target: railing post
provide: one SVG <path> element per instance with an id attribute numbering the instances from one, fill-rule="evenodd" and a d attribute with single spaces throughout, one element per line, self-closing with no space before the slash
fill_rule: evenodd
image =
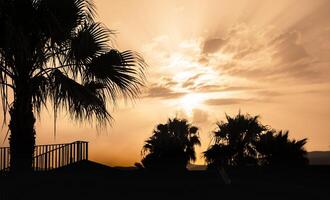
<path id="1" fill-rule="evenodd" d="M 74 147 L 72 143 L 70 145 L 70 164 L 74 163 L 74 158 L 73 151 Z"/>
<path id="2" fill-rule="evenodd" d="M 1 157 L 0 162 L 1 160 L 0 165 L 0 170 L 4 169 L 3 168 L 4 161 L 3 160 L 3 153 L 2 152 L 3 150 L 4 149 L 0 148 L 0 159 Z"/>
<path id="3" fill-rule="evenodd" d="M 4 167 L 5 163 L 3 159 L 4 157 L 3 153 L 4 149 L 5 148 L 0 148 L 0 157 L 1 155 L 0 159 L 1 157 L 0 170 L 4 169 Z"/>
<path id="4" fill-rule="evenodd" d="M 81 152 L 80 143 L 78 140 L 77 145 L 78 152 L 77 150 L 78 153 L 77 156 L 77 160 L 80 161 L 81 161 Z"/>
<path id="5" fill-rule="evenodd" d="M 83 155 L 82 142 L 80 141 L 79 141 L 80 155 L 79 159 L 81 162 Z"/>
<path id="6" fill-rule="evenodd" d="M 63 145 L 61 148 L 61 151 L 59 152 L 60 156 L 59 163 L 60 161 L 59 166 L 62 166 L 63 160 Z"/>
<path id="7" fill-rule="evenodd" d="M 88 142 L 85 143 L 86 147 L 86 154 L 85 152 L 86 156 L 86 160 L 88 160 Z"/>
<path id="8" fill-rule="evenodd" d="M 48 151 L 48 147 L 49 146 L 45 145 L 45 149 L 47 149 L 43 152 L 45 152 L 44 156 L 45 154 L 45 169 L 47 172 L 48 166 L 48 157 L 46 152 Z"/>
<path id="9" fill-rule="evenodd" d="M 67 166 L 69 163 L 69 145 L 66 145 L 65 147 L 66 151 L 65 149 L 66 157 L 66 162 L 65 162 Z"/>

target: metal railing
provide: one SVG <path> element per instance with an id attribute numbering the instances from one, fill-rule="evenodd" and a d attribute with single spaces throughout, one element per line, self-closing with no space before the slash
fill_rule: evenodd
<path id="1" fill-rule="evenodd" d="M 34 171 L 46 171 L 54 169 L 75 163 L 84 160 L 88 160 L 88 142 L 82 141 L 77 141 L 72 143 L 59 144 L 37 145 L 35 147 L 32 166 Z M 0 147 L 0 171 L 8 171 L 10 167 L 10 147 Z"/>
<path id="2" fill-rule="evenodd" d="M 9 169 L 10 163 L 10 148 L 8 147 L 0 147 L 0 171 L 7 171 Z"/>

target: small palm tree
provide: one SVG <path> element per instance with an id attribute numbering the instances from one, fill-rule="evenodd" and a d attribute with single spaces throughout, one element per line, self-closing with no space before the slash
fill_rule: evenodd
<path id="1" fill-rule="evenodd" d="M 199 138 L 198 131 L 197 127 L 193 126 L 184 119 L 179 119 L 175 118 L 173 119 L 169 119 L 166 124 L 159 124 L 153 132 L 153 135 L 149 139 L 145 141 L 145 145 L 143 147 L 143 154 L 145 155 L 142 161 L 145 168 L 152 169 L 185 170 L 188 162 L 196 160 L 195 146 L 201 144 Z"/>
<path id="2" fill-rule="evenodd" d="M 11 166 L 11 171 L 24 171 L 31 170 L 35 139 L 35 115 L 40 113 L 42 107 L 46 106 L 46 102 L 50 99 L 56 116 L 58 109 L 62 108 L 69 111 L 71 117 L 76 120 L 97 120 L 104 123 L 110 120 L 111 116 L 107 109 L 107 100 L 114 104 L 119 96 L 126 98 L 135 98 L 140 92 L 139 87 L 144 84 L 144 78 L 143 71 L 145 63 L 139 55 L 131 51 L 120 52 L 108 45 L 112 31 L 94 20 L 95 8 L 92 0 L 0 0 L 0 92 L 4 116 L 9 111 L 10 117 L 9 130 L 10 128 Z"/>
<path id="3" fill-rule="evenodd" d="M 206 161 L 209 165 L 241 165 L 252 164 L 256 162 L 256 159 L 255 159 L 257 152 L 252 143 L 257 138 L 266 130 L 266 127 L 262 125 L 259 121 L 259 116 L 241 115 L 243 114 L 239 113 L 235 117 L 231 117 L 226 114 L 226 122 L 222 121 L 217 123 L 217 129 L 214 133 L 214 144 L 209 147 L 207 151 L 204 152 L 204 156 Z"/>
<path id="4" fill-rule="evenodd" d="M 256 148 L 260 155 L 260 159 L 263 165 L 269 165 L 303 165 L 308 164 L 307 152 L 304 148 L 305 143 L 306 145 L 307 139 L 297 140 L 299 141 L 293 140 L 288 140 L 288 131 L 283 132 L 281 131 L 277 132 L 273 131 L 269 131 L 265 134 L 261 135 L 259 139 L 255 143 Z"/>

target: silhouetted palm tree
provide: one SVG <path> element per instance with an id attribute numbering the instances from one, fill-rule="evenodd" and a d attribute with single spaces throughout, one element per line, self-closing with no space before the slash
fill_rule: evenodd
<path id="1" fill-rule="evenodd" d="M 144 167 L 150 169 L 185 170 L 189 161 L 196 161 L 195 146 L 200 144 L 199 136 L 197 127 L 193 126 L 184 119 L 179 119 L 175 118 L 173 119 L 169 119 L 166 124 L 159 124 L 153 132 L 153 135 L 149 139 L 145 141 L 145 145 L 143 147 L 143 151 L 146 155 L 142 160 Z"/>
<path id="2" fill-rule="evenodd" d="M 293 140 L 288 140 L 288 131 L 284 132 L 280 131 L 277 133 L 274 131 L 269 131 L 265 134 L 261 135 L 259 139 L 255 143 L 256 148 L 260 156 L 261 164 L 266 165 L 303 165 L 308 164 L 307 153 L 304 148 L 305 143 L 306 145 L 307 139 L 297 140 L 299 141 Z"/>
<path id="3" fill-rule="evenodd" d="M 81 120 L 85 119 L 92 120 L 96 119 L 101 122 L 107 122 L 111 117 L 106 108 L 107 99 L 111 99 L 111 103 L 115 103 L 118 95 L 128 98 L 134 98 L 139 92 L 139 86 L 143 85 L 144 81 L 143 71 L 145 63 L 139 55 L 131 51 L 120 52 L 109 46 L 109 38 L 112 32 L 102 24 L 94 21 L 95 8 L 92 0 L 0 0 L 0 90 L 4 115 L 9 111 L 10 117 L 9 127 L 10 131 L 11 163 L 11 170 L 15 171 L 24 170 L 31 170 L 32 158 L 35 142 L 35 114 L 39 114 L 42 107 L 46 105 L 48 98 L 52 101 L 56 120 L 56 113 L 60 107 L 68 111 L 74 120 Z"/>
<path id="4" fill-rule="evenodd" d="M 258 116 L 243 115 L 240 113 L 233 118 L 227 115 L 226 116 L 226 122 L 222 121 L 217 123 L 217 129 L 214 133 L 214 144 L 209 147 L 207 151 L 204 152 L 204 156 L 206 161 L 209 165 L 238 165 L 255 164 L 257 152 L 252 142 L 256 140 L 267 128 L 261 124 Z"/>
<path id="5" fill-rule="evenodd" d="M 203 154 L 203 155 L 207 164 L 208 164 L 207 168 L 212 169 L 212 168 L 216 168 L 221 166 L 225 166 L 229 164 L 230 156 L 231 155 L 229 146 L 228 145 L 218 144 L 212 144 Z"/>

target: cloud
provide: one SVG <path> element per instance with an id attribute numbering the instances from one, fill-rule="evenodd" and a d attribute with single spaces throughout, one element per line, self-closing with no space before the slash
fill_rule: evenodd
<path id="1" fill-rule="evenodd" d="M 305 58 L 309 57 L 309 56 L 304 47 L 302 44 L 300 44 L 301 33 L 297 31 L 292 31 L 294 32 L 288 32 L 284 34 L 279 36 L 272 42 L 276 51 L 274 55 L 274 59 L 279 59 L 282 64 L 290 63 L 298 61 Z"/>
<path id="2" fill-rule="evenodd" d="M 152 86 L 154 87 L 150 87 L 146 96 L 146 97 L 153 98 L 171 99 L 174 99 L 179 98 L 187 94 L 183 92 L 176 92 L 168 88 L 161 86 Z"/>
<path id="3" fill-rule="evenodd" d="M 164 85 L 166 87 L 172 87 L 178 84 L 178 82 L 174 80 L 172 79 L 174 78 L 168 77 L 161 77 L 160 81 L 162 85 Z"/>
<path id="4" fill-rule="evenodd" d="M 218 98 L 216 99 L 209 99 L 205 101 L 204 100 L 204 104 L 211 106 L 216 106 L 229 105 L 233 105 L 249 102 L 253 100 L 249 99 L 233 98 Z"/>
<path id="5" fill-rule="evenodd" d="M 185 81 L 182 83 L 182 87 L 185 88 L 191 88 L 195 86 L 196 84 L 196 80 L 197 80 L 204 74 L 202 73 L 197 73 L 197 74 L 189 78 Z"/>
<path id="6" fill-rule="evenodd" d="M 257 89 L 257 87 L 249 86 L 231 86 L 215 85 L 211 85 L 205 84 L 207 85 L 200 85 L 195 88 L 194 88 L 196 92 L 204 92 L 208 93 L 213 92 L 226 92 L 241 91 L 245 91 Z"/>
<path id="7" fill-rule="evenodd" d="M 267 90 L 259 90 L 255 92 L 258 96 L 267 97 L 274 97 L 283 95 L 283 93 L 277 91 Z"/>
<path id="8" fill-rule="evenodd" d="M 208 85 L 200 85 L 193 89 L 197 92 L 219 92 L 221 86 L 217 85 L 210 85 L 206 84 Z"/>
<path id="9" fill-rule="evenodd" d="M 193 123 L 197 123 L 199 124 L 204 123 L 208 121 L 208 118 L 209 116 L 207 112 L 200 109 L 193 109 L 193 118 L 192 116 L 193 120 L 192 118 Z"/>
<path id="10" fill-rule="evenodd" d="M 204 65 L 208 65 L 208 61 L 209 61 L 207 57 L 208 56 L 202 55 L 200 55 L 200 57 L 198 61 L 200 64 Z"/>
<path id="11" fill-rule="evenodd" d="M 226 43 L 227 41 L 223 39 L 219 38 L 212 38 L 205 40 L 205 41 L 203 45 L 203 49 L 202 52 L 203 54 L 207 54 L 214 53 L 221 49 Z"/>
<path id="12" fill-rule="evenodd" d="M 218 48 L 217 53 L 206 56 L 201 53 L 200 58 L 203 62 L 219 71 L 221 74 L 225 74 L 234 77 L 239 77 L 257 81 L 266 81 L 286 82 L 292 80 L 306 83 L 311 82 L 316 82 L 324 80 L 322 73 L 324 67 L 319 64 L 315 64 L 318 59 L 310 54 L 303 39 L 304 35 L 299 30 L 290 30 L 282 33 L 274 28 L 269 28 L 257 29 L 244 24 L 242 25 L 236 25 L 228 31 L 225 43 L 221 43 L 221 48 Z"/>

